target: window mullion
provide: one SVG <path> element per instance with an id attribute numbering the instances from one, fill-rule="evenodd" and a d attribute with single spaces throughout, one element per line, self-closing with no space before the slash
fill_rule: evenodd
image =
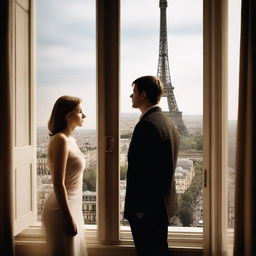
<path id="1" fill-rule="evenodd" d="M 98 0 L 96 9 L 97 15 L 97 88 L 98 107 L 97 111 L 98 117 L 98 186 L 98 236 L 99 240 L 105 243 L 116 243 L 119 239 L 119 121 L 119 33 L 119 11 L 119 0 Z"/>
<path id="2" fill-rule="evenodd" d="M 204 132 L 204 165 L 205 175 L 204 200 L 204 255 L 220 254 L 221 251 L 226 250 L 223 246 L 224 242 L 226 221 L 224 216 L 225 208 L 224 204 L 226 195 L 226 191 L 223 185 L 225 180 L 226 165 L 227 157 L 226 153 L 227 147 L 226 135 L 227 121 L 227 47 L 227 0 L 205 0 L 204 3 L 204 116 Z"/>

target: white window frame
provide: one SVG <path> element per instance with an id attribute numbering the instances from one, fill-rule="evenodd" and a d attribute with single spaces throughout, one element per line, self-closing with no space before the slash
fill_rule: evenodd
<path id="1" fill-rule="evenodd" d="M 227 77 L 228 67 L 227 62 L 228 46 L 227 42 L 228 36 L 228 0 L 204 0 L 204 32 L 203 30 L 204 38 L 204 100 L 204 141 L 203 145 L 204 151 L 204 173 L 205 179 L 204 181 L 205 187 L 203 192 L 204 196 L 204 223 L 208 223 L 204 227 L 204 255 L 226 255 L 227 251 L 226 244 L 227 234 L 226 207 L 227 209 L 226 200 L 227 195 L 226 186 L 227 156 L 227 117 L 228 98 L 227 90 L 228 86 Z"/>
<path id="2" fill-rule="evenodd" d="M 203 232 L 194 232 L 188 229 L 176 228 L 169 232 L 170 245 L 177 254 L 188 255 L 192 252 L 198 255 L 216 255 L 225 251 L 225 235 L 226 229 L 225 216 L 226 205 L 224 188 L 227 157 L 226 153 L 227 99 L 227 0 L 203 0 L 203 42 L 204 52 L 203 63 L 204 83 L 203 87 L 204 93 L 204 115 L 203 126 L 204 142 L 203 146 L 204 154 L 203 166 L 204 170 L 204 227 Z M 97 41 L 97 96 L 98 100 L 97 111 L 98 152 L 97 207 L 97 229 L 92 226 L 88 226 L 86 237 L 89 250 L 94 254 L 101 250 L 112 250 L 118 255 L 119 251 L 128 251 L 134 253 L 131 234 L 128 230 L 121 231 L 124 239 L 120 240 L 119 217 L 119 99 L 119 67 L 120 45 L 120 0 L 96 0 L 96 11 Z M 45 242 L 43 232 L 39 226 L 31 226 L 15 238 L 16 250 L 28 246 L 33 247 L 44 246 Z M 34 9 L 34 0 L 30 0 Z"/>

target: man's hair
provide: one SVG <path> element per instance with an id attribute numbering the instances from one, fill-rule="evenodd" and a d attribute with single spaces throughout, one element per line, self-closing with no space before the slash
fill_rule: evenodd
<path id="1" fill-rule="evenodd" d="M 158 103 L 159 103 L 161 97 L 163 93 L 163 85 L 159 78 L 154 76 L 143 76 L 133 81 L 132 85 L 133 84 L 136 85 L 139 93 L 140 94 L 144 91 L 150 103 L 154 105 Z"/>
<path id="2" fill-rule="evenodd" d="M 60 96 L 62 97 L 58 98 L 54 105 L 50 118 L 48 122 L 48 129 L 50 132 L 49 136 L 53 136 L 53 135 L 66 129 L 67 123 L 66 117 L 70 112 L 74 111 L 77 106 L 81 103 L 81 99 L 76 97 L 68 96 Z"/>

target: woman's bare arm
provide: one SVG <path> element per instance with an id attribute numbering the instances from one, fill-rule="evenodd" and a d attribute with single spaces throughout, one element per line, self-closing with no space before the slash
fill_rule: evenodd
<path id="1" fill-rule="evenodd" d="M 77 231 L 76 225 L 74 221 L 68 205 L 68 200 L 67 191 L 65 186 L 66 164 L 67 166 L 68 152 L 69 150 L 66 135 L 59 133 L 53 137 L 49 147 L 49 157 L 51 158 L 52 168 L 52 180 L 55 193 L 61 209 L 62 209 L 65 217 L 67 221 L 67 230 L 72 236 L 76 235 Z"/>

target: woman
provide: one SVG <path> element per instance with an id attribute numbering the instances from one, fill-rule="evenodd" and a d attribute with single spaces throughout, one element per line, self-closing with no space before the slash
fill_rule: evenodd
<path id="1" fill-rule="evenodd" d="M 69 96 L 61 96 L 56 102 L 53 108 L 50 119 L 48 123 L 48 128 L 51 136 L 48 148 L 48 163 L 51 173 L 53 189 L 45 203 L 42 217 L 46 232 L 47 239 L 51 254 L 55 256 L 63 255 L 72 256 L 86 255 L 85 245 L 83 239 L 83 232 L 82 228 L 84 223 L 82 213 L 82 183 L 83 171 L 85 168 L 85 160 L 84 156 L 78 147 L 72 133 L 77 126 L 82 126 L 85 116 L 82 111 L 81 106 L 81 99 Z"/>

